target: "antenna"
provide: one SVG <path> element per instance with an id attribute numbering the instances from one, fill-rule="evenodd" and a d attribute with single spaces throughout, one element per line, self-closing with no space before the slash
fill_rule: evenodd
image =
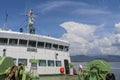
<path id="1" fill-rule="evenodd" d="M 35 28 L 33 26 L 34 22 L 33 11 L 31 8 L 30 10 L 26 16 L 27 16 L 28 24 L 28 32 L 31 34 L 35 34 Z"/>
<path id="2" fill-rule="evenodd" d="M 6 31 L 8 30 L 7 25 L 8 14 L 5 10 L 5 24 L 4 22 L 3 30 L 7 30 Z"/>
<path id="3" fill-rule="evenodd" d="M 6 24 L 7 23 L 8 13 L 6 11 L 5 19 Z"/>

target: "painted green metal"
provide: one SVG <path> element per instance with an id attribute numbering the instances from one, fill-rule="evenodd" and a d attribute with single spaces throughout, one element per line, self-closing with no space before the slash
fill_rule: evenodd
<path id="1" fill-rule="evenodd" d="M 11 66 L 15 65 L 14 64 L 14 62 L 12 58 L 8 57 L 0 57 L 0 74 L 4 74 L 8 73 L 9 69 L 10 71 Z"/>
<path id="2" fill-rule="evenodd" d="M 30 72 L 26 72 L 24 66 L 21 64 L 18 66 L 15 66 L 13 59 L 9 57 L 0 57 L 0 80 L 11 80 L 11 77 L 12 78 L 15 78 L 13 79 L 12 80 L 39 80 L 39 78 L 35 76 L 31 73 Z M 16 67 L 15 72 L 14 69 L 12 74 L 9 73 L 11 73 L 11 72 L 14 66 L 15 67 Z M 36 62 L 34 59 L 33 62 Z M 11 75 L 14 76 L 12 77 L 11 76 Z M 10 75 L 10 78 L 9 77 Z"/>
<path id="3" fill-rule="evenodd" d="M 33 63 L 38 63 L 38 59 L 30 59 L 30 62 Z"/>
<path id="4" fill-rule="evenodd" d="M 15 78 L 11 80 L 48 80 L 48 79 L 51 80 L 106 80 L 106 75 L 111 72 L 111 70 L 110 66 L 106 61 L 102 60 L 95 60 L 88 62 L 88 63 L 84 71 L 83 72 L 79 72 L 78 75 L 76 75 L 72 76 L 63 74 L 64 75 L 60 75 L 46 76 L 41 76 L 37 77 L 32 74 L 33 73 L 27 72 L 26 72 L 24 67 L 21 63 L 19 66 L 15 66 L 16 69 L 15 70 L 14 75 L 11 76 L 15 76 L 13 77 Z M 10 80 L 9 77 L 11 71 L 14 65 L 14 62 L 12 58 L 8 57 L 0 57 L 0 80 Z M 30 62 L 32 63 L 36 63 L 39 61 L 35 59 L 31 59 Z M 114 80 L 116 79 L 111 79 Z M 14 78 L 12 77 L 10 77 L 12 78 Z"/>
<path id="5" fill-rule="evenodd" d="M 84 71 L 84 73 L 80 73 L 78 74 L 79 80 L 106 80 L 106 75 L 111 72 L 111 70 L 110 66 L 106 61 L 102 60 L 95 60 L 88 62 L 88 63 Z"/>
<path id="6" fill-rule="evenodd" d="M 101 80 L 99 79 L 105 80 L 107 74 L 110 73 L 111 68 L 110 67 L 110 66 L 106 61 L 102 60 L 93 60 L 95 61 L 91 61 L 90 64 L 89 62 L 86 70 L 89 70 L 91 72 L 90 79 L 91 80 Z"/>

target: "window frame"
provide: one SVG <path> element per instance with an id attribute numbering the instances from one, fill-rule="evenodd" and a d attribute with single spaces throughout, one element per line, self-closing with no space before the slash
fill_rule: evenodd
<path id="1" fill-rule="evenodd" d="M 7 45 L 8 41 L 8 38 L 0 38 L 0 44 L 5 45 Z M 5 42 L 5 40 L 6 40 L 6 41 Z"/>
<path id="2" fill-rule="evenodd" d="M 46 49 L 51 49 L 52 47 L 52 43 L 46 43 L 45 46 Z"/>
<path id="3" fill-rule="evenodd" d="M 52 47 L 53 50 L 58 50 L 58 46 L 60 45 L 57 44 L 53 44 Z"/>
<path id="4" fill-rule="evenodd" d="M 39 65 L 40 67 L 44 67 L 47 66 L 47 61 L 43 59 L 39 60 Z M 41 60 L 42 61 L 45 61 L 43 62 L 42 63 L 41 65 Z"/>
<path id="5" fill-rule="evenodd" d="M 37 41 L 31 40 L 29 40 L 28 43 L 28 47 L 38 47 L 36 45 Z"/>
<path id="6" fill-rule="evenodd" d="M 62 66 L 62 62 L 61 61 L 55 61 L 55 65 L 56 65 L 56 67 L 61 67 Z M 60 63 L 60 65 L 58 65 Z M 57 63 L 59 63 L 57 64 Z"/>
<path id="7" fill-rule="evenodd" d="M 18 43 L 18 39 L 13 38 L 9 38 L 9 45 L 17 45 Z"/>
<path id="8" fill-rule="evenodd" d="M 40 48 L 44 48 L 45 44 L 45 42 L 42 42 L 38 41 L 37 43 L 37 47 Z"/>
<path id="9" fill-rule="evenodd" d="M 19 64 L 23 64 L 24 66 L 27 66 L 28 63 L 27 63 L 28 61 L 27 59 L 24 59 L 24 58 L 18 58 L 18 66 Z M 20 60 L 22 60 L 21 62 Z M 24 61 L 24 62 L 23 62 Z"/>
<path id="10" fill-rule="evenodd" d="M 20 46 L 27 46 L 28 40 L 25 40 L 25 39 L 19 39 L 19 44 Z M 26 43 L 25 42 L 23 43 L 23 41 L 26 41 Z M 22 42 L 21 41 L 22 41 Z M 22 44 L 21 44 L 22 43 Z"/>
<path id="11" fill-rule="evenodd" d="M 69 51 L 69 46 L 64 46 L 64 50 L 65 52 Z"/>
<path id="12" fill-rule="evenodd" d="M 64 46 L 63 45 L 59 45 L 59 51 L 63 51 L 64 50 Z"/>
<path id="13" fill-rule="evenodd" d="M 55 64 L 54 60 L 47 60 L 49 68 L 50 67 L 54 67 L 55 65 Z M 52 61 L 52 65 L 51 63 Z"/>

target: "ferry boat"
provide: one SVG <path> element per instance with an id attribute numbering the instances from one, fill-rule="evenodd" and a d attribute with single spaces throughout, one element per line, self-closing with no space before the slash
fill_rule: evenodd
<path id="1" fill-rule="evenodd" d="M 13 58 L 16 65 L 23 64 L 24 64 L 26 71 L 32 71 L 39 75 L 48 75 L 59 74 L 63 73 L 64 74 L 70 74 L 69 63 L 71 63 L 70 59 L 69 48 L 70 45 L 69 42 L 60 39 L 52 38 L 54 37 L 39 35 L 35 34 L 35 30 L 33 26 L 34 22 L 33 17 L 33 13 L 32 8 L 27 15 L 28 19 L 28 33 L 23 32 L 22 28 L 21 27 L 20 32 L 10 31 L 12 30 L 1 29 L 0 32 L 0 56 L 8 56 Z M 61 67 L 62 68 L 64 69 L 62 73 L 61 71 Z"/>

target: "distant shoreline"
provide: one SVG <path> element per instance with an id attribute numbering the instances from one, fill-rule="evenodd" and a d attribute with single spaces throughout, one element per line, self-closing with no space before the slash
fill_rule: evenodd
<path id="1" fill-rule="evenodd" d="M 88 62 L 93 60 L 98 59 L 104 60 L 108 62 L 120 62 L 120 56 L 114 55 L 106 55 L 94 56 L 80 55 L 74 55 L 76 56 L 71 56 L 71 61 L 74 62 Z"/>

